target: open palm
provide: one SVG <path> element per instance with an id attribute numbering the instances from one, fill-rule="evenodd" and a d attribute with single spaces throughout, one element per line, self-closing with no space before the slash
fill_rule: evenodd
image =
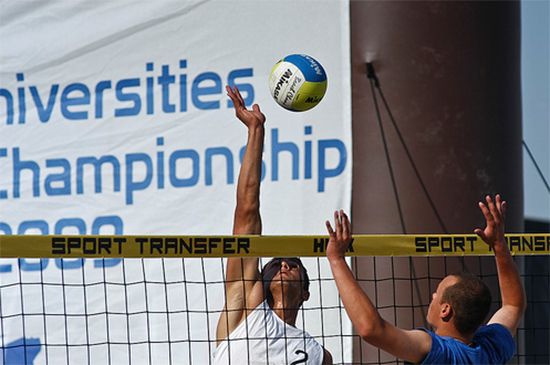
<path id="1" fill-rule="evenodd" d="M 486 197 L 486 203 L 479 202 L 479 206 L 486 221 L 486 227 L 482 230 L 481 228 L 477 228 L 473 231 L 486 242 L 490 247 L 494 247 L 495 244 L 504 242 L 504 221 L 507 204 L 506 202 L 502 200 L 499 194 L 497 194 L 494 201 L 488 194 Z"/>
<path id="2" fill-rule="evenodd" d="M 251 110 L 247 109 L 245 105 L 244 101 L 237 87 L 236 86 L 232 88 L 230 86 L 226 86 L 227 94 L 233 102 L 237 118 L 243 122 L 248 128 L 261 125 L 265 123 L 266 118 L 264 114 L 260 111 L 260 108 L 257 103 L 253 105 Z"/>

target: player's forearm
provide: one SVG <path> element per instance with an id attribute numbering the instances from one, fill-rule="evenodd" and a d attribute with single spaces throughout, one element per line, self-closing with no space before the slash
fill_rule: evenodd
<path id="1" fill-rule="evenodd" d="M 261 165 L 264 140 L 264 129 L 263 124 L 249 128 L 247 144 L 239 175 L 237 187 L 237 204 L 235 214 L 234 233 L 257 234 L 261 233 L 261 220 L 259 210 L 260 200 L 259 202 L 261 173 Z"/>
<path id="2" fill-rule="evenodd" d="M 525 309 L 526 303 L 524 290 L 521 281 L 517 267 L 504 241 L 499 244 L 495 244 L 494 249 L 500 289 L 502 304 L 504 306 L 512 306 L 518 308 L 522 313 Z"/>
<path id="3" fill-rule="evenodd" d="M 261 157 L 263 149 L 264 135 L 264 130 L 263 125 L 248 128 L 247 143 L 240 170 L 237 186 L 237 202 L 234 219 L 233 234 L 261 234 L 261 218 L 259 210 L 259 197 L 261 170 Z M 226 277 L 227 285 L 231 286 L 244 283 L 237 282 L 243 277 L 252 279 L 256 276 L 258 268 L 258 258 L 229 258 L 228 260 Z M 244 295 L 244 292 L 235 291 L 239 294 Z"/>
<path id="4" fill-rule="evenodd" d="M 329 258 L 331 269 L 338 288 L 339 293 L 347 313 L 359 335 L 367 341 L 372 342 L 376 342 L 377 337 L 383 336 L 384 321 L 381 317 L 369 298 L 356 281 L 351 270 L 343 258 Z"/>
<path id="5" fill-rule="evenodd" d="M 259 193 L 261 173 L 261 158 L 263 150 L 264 136 L 264 128 L 263 125 L 252 127 L 248 129 L 248 139 L 240 170 L 237 187 L 237 203 L 249 202 L 249 203 L 259 204 Z"/>

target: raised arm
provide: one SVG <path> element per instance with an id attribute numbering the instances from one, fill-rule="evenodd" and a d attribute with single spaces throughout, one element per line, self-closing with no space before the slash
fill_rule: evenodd
<path id="1" fill-rule="evenodd" d="M 486 220 L 486 225 L 485 229 L 477 228 L 473 231 L 486 242 L 494 251 L 502 302 L 502 306 L 490 319 L 489 324 L 494 323 L 498 323 L 508 328 L 513 335 L 526 308 L 525 294 L 517 268 L 513 260 L 505 240 L 504 231 L 504 221 L 507 205 L 497 193 L 494 201 L 490 196 L 486 196 L 486 203 L 479 202 L 479 206 Z"/>
<path id="2" fill-rule="evenodd" d="M 241 166 L 237 186 L 237 199 L 234 215 L 233 234 L 261 234 L 262 227 L 259 206 L 259 202 L 262 157 L 264 138 L 264 129 L 265 117 L 256 103 L 251 110 L 247 110 L 242 97 L 238 89 L 226 86 L 227 94 L 234 104 L 236 116 L 248 128 L 248 135 L 246 149 Z M 218 322 L 217 331 L 217 342 L 221 341 L 231 333 L 245 317 L 247 309 L 252 309 L 262 302 L 263 296 L 257 258 L 228 258 L 225 281 L 226 295 L 225 309 L 222 313 Z"/>
<path id="3" fill-rule="evenodd" d="M 384 320 L 380 315 L 368 296 L 359 285 L 355 279 L 351 270 L 344 259 L 345 253 L 351 241 L 351 224 L 346 214 L 342 211 L 334 213 L 335 226 L 334 230 L 328 220 L 326 225 L 330 238 L 327 248 L 327 255 L 338 290 L 346 311 L 359 335 L 367 342 L 397 357 L 410 362 L 417 363 L 421 361 L 431 349 L 431 337 L 426 332 L 418 330 L 403 330 Z"/>

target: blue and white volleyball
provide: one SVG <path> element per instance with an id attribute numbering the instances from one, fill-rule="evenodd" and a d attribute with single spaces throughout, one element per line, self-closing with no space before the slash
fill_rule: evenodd
<path id="1" fill-rule="evenodd" d="M 298 112 L 309 110 L 319 104 L 325 94 L 327 87 L 327 77 L 325 71 L 320 63 L 311 56 L 302 54 L 293 54 L 285 57 L 277 62 L 272 68 L 269 79 L 269 85 L 271 94 L 277 103 L 286 109 Z"/>

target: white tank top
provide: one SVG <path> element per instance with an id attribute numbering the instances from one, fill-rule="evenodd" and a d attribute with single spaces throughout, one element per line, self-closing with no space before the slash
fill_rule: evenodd
<path id="1" fill-rule="evenodd" d="M 307 332 L 287 324 L 269 307 L 268 303 L 264 301 L 250 313 L 248 317 L 240 323 L 234 331 L 230 333 L 229 338 L 220 343 L 214 354 L 214 365 L 294 365 L 303 364 L 318 365 L 322 364 L 324 353 L 323 347 Z"/>

